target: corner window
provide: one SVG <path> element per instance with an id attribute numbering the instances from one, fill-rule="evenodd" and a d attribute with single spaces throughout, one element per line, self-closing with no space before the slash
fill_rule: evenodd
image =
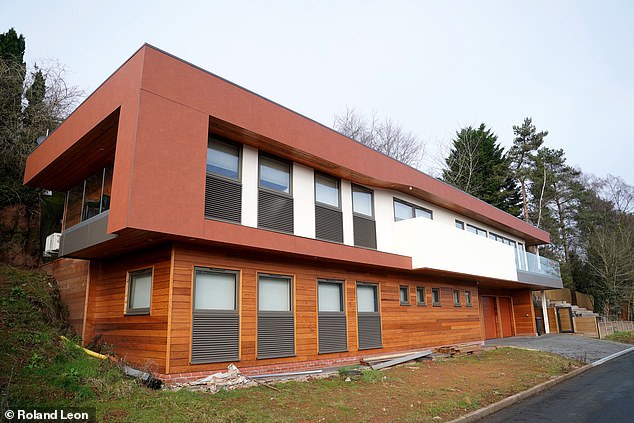
<path id="1" fill-rule="evenodd" d="M 440 292 L 439 288 L 432 288 L 432 298 L 433 306 L 439 306 L 441 305 L 440 298 Z"/>
<path id="2" fill-rule="evenodd" d="M 152 269 L 145 269 L 128 273 L 128 297 L 126 310 L 126 314 L 134 315 L 149 314 L 150 310 L 152 283 Z"/>
<path id="3" fill-rule="evenodd" d="M 291 167 L 290 163 L 268 156 L 260 155 L 259 164 L 259 185 L 260 187 L 284 193 L 290 193 Z"/>
<path id="4" fill-rule="evenodd" d="M 465 291 L 465 303 L 467 307 L 471 307 L 472 306 L 471 295 L 471 291 L 467 291 L 469 290 Z"/>
<path id="5" fill-rule="evenodd" d="M 417 294 L 417 304 L 420 305 L 426 305 L 425 298 L 425 291 L 424 287 L 418 287 L 416 288 Z"/>
<path id="6" fill-rule="evenodd" d="M 207 171 L 215 174 L 221 176 L 236 180 L 239 180 L 239 167 L 240 147 L 232 143 L 213 138 L 210 137 L 208 142 L 207 157 L 207 163 L 206 167 Z"/>
<path id="7" fill-rule="evenodd" d="M 395 198 L 393 202 L 394 206 L 394 220 L 397 221 L 421 217 L 432 219 L 433 217 L 432 211 L 419 206 L 417 206 Z"/>
<path id="8" fill-rule="evenodd" d="M 460 291 L 458 290 L 454 290 L 453 292 L 454 306 L 459 306 L 461 305 L 460 298 Z"/>
<path id="9" fill-rule="evenodd" d="M 455 220 L 455 227 L 461 230 L 464 230 L 464 222 L 457 220 Z"/>
<path id="10" fill-rule="evenodd" d="M 352 186 L 353 202 L 353 212 L 364 216 L 373 217 L 373 195 L 372 191 L 363 188 L 355 185 Z"/>
<path id="11" fill-rule="evenodd" d="M 319 174 L 315 174 L 315 202 L 331 206 L 336 208 L 340 208 L 340 193 L 339 180 L 334 178 Z"/>
<path id="12" fill-rule="evenodd" d="M 400 304 L 403 305 L 409 305 L 409 291 L 407 286 L 400 286 Z"/>

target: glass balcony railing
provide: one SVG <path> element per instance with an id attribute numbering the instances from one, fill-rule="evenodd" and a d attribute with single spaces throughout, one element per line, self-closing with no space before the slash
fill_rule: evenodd
<path id="1" fill-rule="evenodd" d="M 537 255 L 527 251 L 524 252 L 526 260 L 516 260 L 518 270 L 534 273 L 557 279 L 561 279 L 560 272 L 559 263 L 555 261 Z"/>

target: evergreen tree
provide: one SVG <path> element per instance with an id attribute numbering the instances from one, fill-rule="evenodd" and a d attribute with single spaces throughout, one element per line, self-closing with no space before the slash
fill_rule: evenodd
<path id="1" fill-rule="evenodd" d="M 535 154 L 542 145 L 546 136 L 549 135 L 547 131 L 536 132 L 536 128 L 532 123 L 532 118 L 527 117 L 521 126 L 513 125 L 513 131 L 515 136 L 512 147 L 509 151 L 509 157 L 515 177 L 520 185 L 522 200 L 522 216 L 526 222 L 531 222 L 529 212 L 528 201 L 527 186 L 531 171 L 535 165 Z"/>
<path id="2" fill-rule="evenodd" d="M 477 129 L 470 126 L 462 129 L 456 133 L 449 156 L 445 160 L 446 167 L 443 171 L 442 180 L 478 198 L 515 216 L 519 215 L 521 198 L 518 188 L 509 169 L 509 161 L 502 147 L 497 142 L 497 136 L 482 123 Z"/>

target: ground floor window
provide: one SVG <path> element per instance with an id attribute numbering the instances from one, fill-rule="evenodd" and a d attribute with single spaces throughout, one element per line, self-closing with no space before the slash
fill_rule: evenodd
<path id="1" fill-rule="evenodd" d="M 239 361 L 239 325 L 238 300 L 239 272 L 220 269 L 196 268 L 194 275 L 194 292 L 192 316 L 192 363 L 205 363 L 231 361 Z"/>
<path id="2" fill-rule="evenodd" d="M 129 272 L 128 277 L 128 294 L 126 308 L 126 314 L 131 315 L 149 314 L 150 312 L 152 285 L 152 268 Z"/>
<path id="3" fill-rule="evenodd" d="M 359 350 L 377 348 L 382 347 L 381 320 L 379 305 L 378 285 L 366 283 L 357 283 L 357 306 L 358 328 L 358 343 Z"/>
<path id="4" fill-rule="evenodd" d="M 258 314 L 257 337 L 257 358 L 287 357 L 295 355 L 294 318 L 292 295 L 292 277 L 281 275 L 258 274 Z"/>
<path id="5" fill-rule="evenodd" d="M 323 353 L 342 352 L 347 351 L 347 324 L 344 303 L 344 286 L 343 281 L 320 279 L 318 283 L 318 334 L 319 354 Z"/>

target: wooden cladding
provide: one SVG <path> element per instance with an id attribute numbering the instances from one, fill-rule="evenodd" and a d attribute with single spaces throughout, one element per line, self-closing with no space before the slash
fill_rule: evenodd
<path id="1" fill-rule="evenodd" d="M 242 187 L 240 182 L 226 179 L 207 174 L 206 179 L 205 202 L 205 218 L 223 220 L 236 223 L 241 223 L 241 213 Z"/>
<path id="2" fill-rule="evenodd" d="M 139 365 L 151 364 L 156 371 L 167 373 L 182 373 L 225 369 L 228 362 L 235 362 L 240 367 L 266 366 L 281 363 L 352 357 L 379 348 L 385 353 L 481 340 L 480 293 L 475 283 L 453 281 L 448 278 L 347 266 L 315 260 L 295 260 L 283 257 L 265 257 L 244 251 L 209 246 L 175 245 L 172 250 L 168 248 L 91 264 L 85 342 L 98 335 L 114 347 L 116 353 Z M 232 308 L 224 311 L 203 312 L 196 306 L 195 273 L 199 269 L 236 274 L 236 298 L 226 297 L 221 304 L 217 298 L 206 305 L 210 308 Z M 124 316 L 126 272 L 153 267 L 151 314 L 143 316 Z M 271 310 L 276 304 L 264 304 L 265 311 L 259 308 L 258 282 L 261 275 L 286 275 L 290 282 L 285 310 Z M 505 295 L 512 298 L 512 322 L 516 333 L 529 334 L 533 326 L 529 290 L 500 290 L 493 295 Z M 407 285 L 410 304 L 416 304 L 418 287 L 426 288 L 421 293 L 428 305 L 432 303 L 432 286 L 441 292 L 442 304 L 437 307 L 400 306 L 400 289 Z M 471 290 L 473 307 L 454 307 L 451 298 L 454 289 Z M 361 299 L 357 292 L 357 281 L 370 281 L 376 288 L 376 302 L 370 294 Z M 342 290 L 337 296 L 332 289 L 318 296 L 318 281 L 341 284 Z M 320 307 L 319 298 L 331 299 Z"/>
<path id="3" fill-rule="evenodd" d="M 260 189 L 258 196 L 258 227 L 260 228 L 293 234 L 294 230 L 293 198 L 288 195 L 277 193 L 262 189 Z"/>

